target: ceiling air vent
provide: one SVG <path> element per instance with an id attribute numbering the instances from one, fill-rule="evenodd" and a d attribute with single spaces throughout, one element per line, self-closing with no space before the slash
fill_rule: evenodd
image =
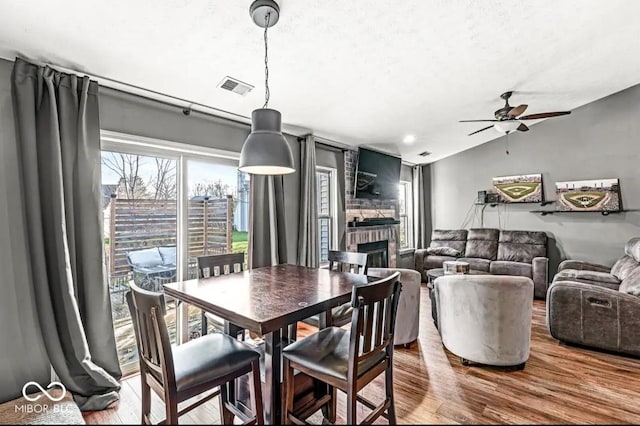
<path id="1" fill-rule="evenodd" d="M 222 80 L 217 87 L 224 89 L 243 96 L 252 90 L 255 87 L 236 79 L 226 76 Z"/>
<path id="2" fill-rule="evenodd" d="M 418 154 L 420 156 L 426 157 L 427 156 L 431 154 L 430 152 L 426 151 L 423 152 Z"/>

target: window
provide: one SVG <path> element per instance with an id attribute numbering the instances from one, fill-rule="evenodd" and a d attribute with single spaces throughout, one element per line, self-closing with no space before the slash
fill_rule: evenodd
<path id="1" fill-rule="evenodd" d="M 246 218 L 249 212 L 246 175 L 237 170 L 237 154 L 112 132 L 102 131 L 102 204 L 104 220 L 104 248 L 107 278 L 110 291 L 117 350 L 122 370 L 126 373 L 136 371 L 138 364 L 131 320 L 124 296 L 130 281 L 148 290 L 162 291 L 162 284 L 196 277 L 195 260 L 199 255 L 235 252 L 246 252 L 247 244 Z M 185 341 L 200 333 L 200 310 L 182 304 L 177 310 L 174 303 L 168 303 L 166 320 L 169 327 L 172 342 Z"/>
<path id="2" fill-rule="evenodd" d="M 412 197 L 412 183 L 407 181 L 402 181 L 399 185 L 399 203 L 400 237 L 400 247 L 401 249 L 413 247 L 413 220 Z"/>
<path id="3" fill-rule="evenodd" d="M 337 191 L 336 188 L 336 170 L 324 167 L 316 167 L 316 174 L 318 223 L 319 229 L 318 234 L 320 263 L 328 262 L 328 251 L 336 248 L 337 238 L 336 202 Z"/>

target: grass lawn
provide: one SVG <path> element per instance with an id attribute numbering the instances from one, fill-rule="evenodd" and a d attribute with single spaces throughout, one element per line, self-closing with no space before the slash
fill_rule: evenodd
<path id="1" fill-rule="evenodd" d="M 232 235 L 232 252 L 236 253 L 241 252 L 247 253 L 248 249 L 248 232 L 242 232 L 234 231 Z"/>

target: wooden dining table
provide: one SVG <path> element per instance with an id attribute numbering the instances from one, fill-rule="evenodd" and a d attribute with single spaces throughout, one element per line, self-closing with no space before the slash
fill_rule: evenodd
<path id="1" fill-rule="evenodd" d="M 282 396 L 282 349 L 296 336 L 290 336 L 287 330 L 291 330 L 291 325 L 308 317 L 320 314 L 327 315 L 327 324 L 330 325 L 330 312 L 332 308 L 350 301 L 352 286 L 366 284 L 376 279 L 362 275 L 287 264 L 257 268 L 238 273 L 165 284 L 164 288 L 167 295 L 220 317 L 225 320 L 225 332 L 236 337 L 243 328 L 264 335 L 264 369 L 263 392 L 265 419 L 266 424 L 279 424 Z M 232 387 L 229 395 L 233 398 L 236 393 Z"/>

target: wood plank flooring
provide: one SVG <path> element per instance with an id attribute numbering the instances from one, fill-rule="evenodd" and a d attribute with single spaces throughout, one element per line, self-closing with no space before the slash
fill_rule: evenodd
<path id="1" fill-rule="evenodd" d="M 489 367 L 463 367 L 458 358 L 444 349 L 431 319 L 430 303 L 426 287 L 422 288 L 420 338 L 409 350 L 398 346 L 395 351 L 394 385 L 398 423 L 406 424 L 640 424 L 640 360 L 561 344 L 548 334 L 545 319 L 545 305 L 543 301 L 534 301 L 531 354 L 524 371 L 511 372 Z M 104 411 L 83 414 L 88 424 L 135 424 L 140 422 L 140 382 L 138 374 L 122 379 L 121 400 L 115 407 Z M 189 424 L 219 423 L 218 402 L 214 399 L 180 418 L 181 423 Z M 377 380 L 363 390 L 363 394 L 374 401 L 382 399 L 384 386 L 382 380 Z M 152 405 L 152 418 L 156 423 L 164 418 L 164 406 L 155 396 Z M 338 409 L 338 423 L 344 423 L 345 408 L 342 394 Z M 369 411 L 361 408 L 360 420 Z M 313 330 L 302 328 L 300 334 L 307 334 Z M 379 418 L 376 423 L 385 424 L 386 420 Z"/>

